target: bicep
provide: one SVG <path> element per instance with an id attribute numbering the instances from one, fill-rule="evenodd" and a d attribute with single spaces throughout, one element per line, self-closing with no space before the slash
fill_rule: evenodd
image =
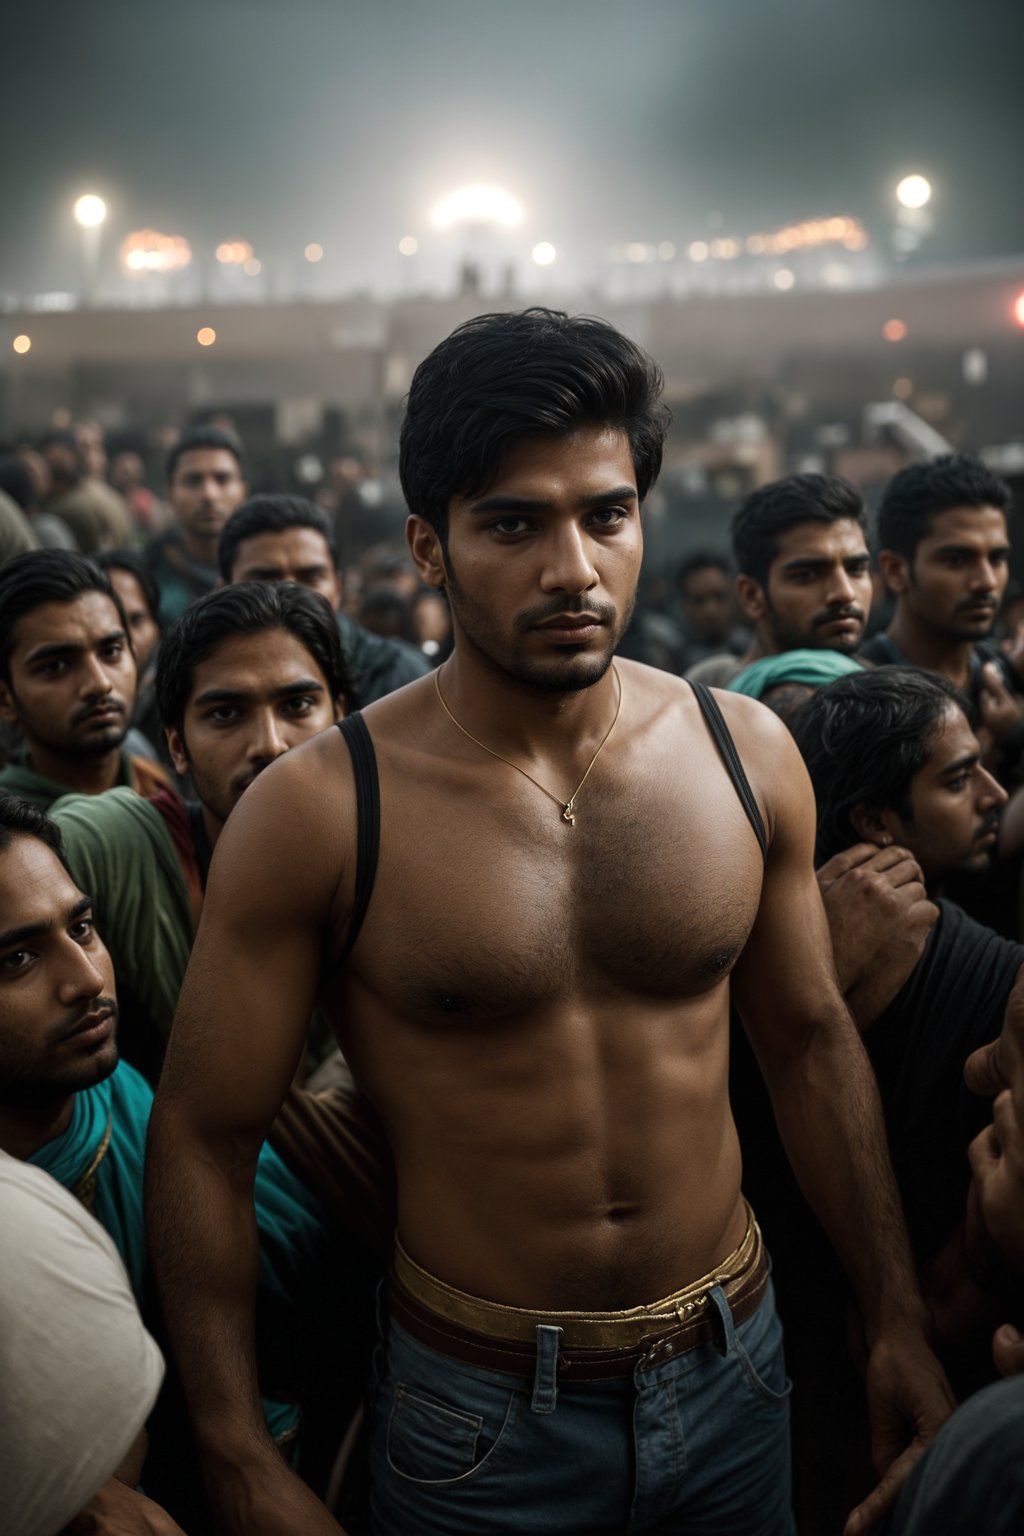
<path id="1" fill-rule="evenodd" d="M 183 985 L 164 1070 L 165 1098 L 181 1100 L 194 1126 L 261 1139 L 281 1103 L 299 1060 L 315 999 L 327 928 L 340 875 L 339 852 L 323 826 L 323 808 L 311 795 L 298 792 L 290 774 L 269 769 L 245 792 L 217 843 L 196 940 Z"/>

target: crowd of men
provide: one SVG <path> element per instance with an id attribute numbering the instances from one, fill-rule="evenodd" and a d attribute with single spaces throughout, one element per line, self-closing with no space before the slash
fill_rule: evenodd
<path id="1" fill-rule="evenodd" d="M 858 489 L 833 474 L 795 474 L 752 491 L 733 517 L 731 553 L 692 553 L 664 610 L 636 612 L 644 498 L 658 475 L 668 421 L 652 359 L 605 323 L 534 310 L 470 320 L 424 359 L 411 385 L 399 456 L 409 546 L 344 565 L 337 507 L 249 486 L 240 442 L 222 426 L 186 428 L 171 448 L 160 493 L 146 487 L 137 454 L 106 461 L 102 435 L 88 422 L 0 458 L 0 1499 L 11 1535 L 270 1536 L 664 1533 L 996 1533 L 1024 1527 L 1024 1290 L 1024 632 L 1001 626 L 1010 568 L 1010 488 L 963 455 L 908 465 L 886 487 L 871 528 Z"/>

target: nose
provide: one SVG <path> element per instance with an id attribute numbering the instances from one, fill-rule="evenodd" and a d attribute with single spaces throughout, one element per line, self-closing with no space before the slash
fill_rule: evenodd
<path id="1" fill-rule="evenodd" d="M 93 653 L 88 655 L 80 691 L 82 697 L 104 696 L 112 691 L 113 683 L 109 672 L 101 658 Z"/>
<path id="2" fill-rule="evenodd" d="M 845 606 L 850 604 L 856 599 L 856 589 L 850 576 L 844 567 L 840 565 L 833 570 L 827 597 L 828 604 L 836 606 Z"/>
<path id="3" fill-rule="evenodd" d="M 987 558 L 982 558 L 972 570 L 971 590 L 981 592 L 994 592 L 999 584 L 995 569 Z"/>
<path id="4" fill-rule="evenodd" d="M 111 989 L 102 966 L 108 952 L 96 936 L 88 950 L 69 936 L 66 940 L 63 968 L 58 986 L 58 995 L 63 1006 L 70 1006 L 77 1002 L 98 997 Z"/>
<path id="5" fill-rule="evenodd" d="M 599 577 L 592 563 L 588 535 L 575 522 L 567 526 L 554 529 L 544 544 L 545 564 L 541 580 L 542 589 L 547 592 L 564 592 L 568 594 L 577 594 L 591 590 L 598 585 Z"/>
<path id="6" fill-rule="evenodd" d="M 978 798 L 979 809 L 986 812 L 1005 804 L 1009 797 L 1007 792 L 999 782 L 985 769 L 979 765 Z"/>
<path id="7" fill-rule="evenodd" d="M 254 730 L 247 747 L 247 760 L 251 763 L 269 763 L 288 750 L 289 744 L 283 733 L 283 724 L 273 709 L 267 709 L 259 714 L 254 724 Z"/>

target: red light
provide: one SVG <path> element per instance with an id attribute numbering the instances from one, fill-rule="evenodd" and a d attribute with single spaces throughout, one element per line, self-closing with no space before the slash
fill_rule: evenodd
<path id="1" fill-rule="evenodd" d="M 1018 325 L 1024 328 L 1024 290 L 1017 297 L 1014 303 L 1013 309 L 1014 317 Z"/>

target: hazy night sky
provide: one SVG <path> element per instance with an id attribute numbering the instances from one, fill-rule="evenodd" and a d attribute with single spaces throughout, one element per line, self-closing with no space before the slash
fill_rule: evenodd
<path id="1" fill-rule="evenodd" d="M 0 293 L 73 287 L 78 256 L 69 203 L 81 190 L 98 190 L 109 202 L 108 249 L 143 224 L 186 235 L 197 248 L 231 237 L 250 240 L 270 271 L 300 270 L 302 247 L 314 239 L 327 248 L 322 280 L 335 287 L 398 281 L 397 239 L 417 233 L 430 259 L 429 209 L 439 196 L 466 182 L 507 186 L 525 206 L 522 249 L 541 239 L 554 241 L 565 277 L 592 272 L 612 244 L 627 241 L 690 240 L 708 233 L 708 214 L 722 213 L 722 232 L 742 234 L 806 217 L 850 212 L 880 234 L 896 178 L 919 169 L 934 181 L 936 228 L 926 254 L 936 259 L 1024 250 L 1024 5 L 1017 0 L 525 0 L 501 6 L 486 0 L 299 0 L 289 5 L 260 0 L 17 1 L 3 20 L 2 175 L 7 213 L 0 228 Z"/>

